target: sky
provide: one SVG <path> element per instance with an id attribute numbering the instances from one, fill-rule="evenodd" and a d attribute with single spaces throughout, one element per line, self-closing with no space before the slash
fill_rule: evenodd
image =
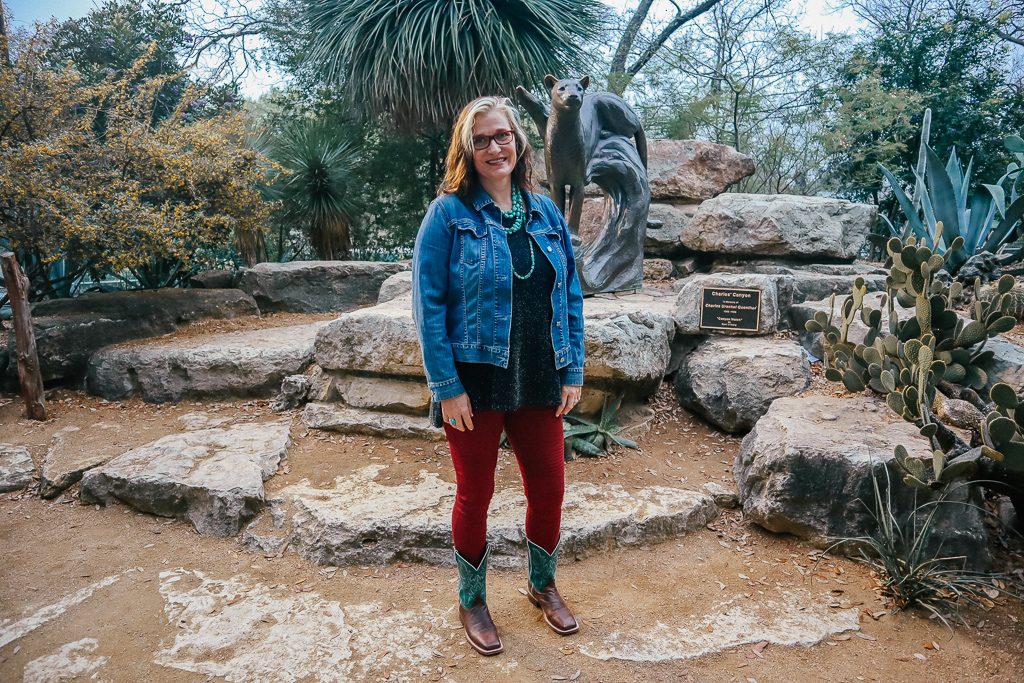
<path id="1" fill-rule="evenodd" d="M 55 15 L 58 19 L 77 18 L 86 15 L 96 0 L 3 0 L 8 7 L 10 23 L 16 27 L 25 27 L 34 21 L 41 21 Z M 804 28 L 819 37 L 828 32 L 853 32 L 859 28 L 859 21 L 848 9 L 834 10 L 839 0 L 803 0 L 806 10 L 799 21 Z M 280 81 L 280 76 L 273 72 L 260 71 L 249 73 L 242 83 L 242 93 L 248 97 L 255 98 Z M 603 0 L 604 3 L 620 10 L 633 4 L 636 0 Z M 674 12 L 672 4 L 664 0 L 654 6 L 665 12 Z"/>

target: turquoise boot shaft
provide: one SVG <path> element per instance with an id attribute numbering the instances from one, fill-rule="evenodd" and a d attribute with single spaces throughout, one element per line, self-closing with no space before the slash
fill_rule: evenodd
<path id="1" fill-rule="evenodd" d="M 486 572 L 490 549 L 488 545 L 478 565 L 475 567 L 455 550 L 454 553 L 459 573 L 459 601 L 462 607 L 468 609 L 477 604 L 486 603 Z"/>
<path id="2" fill-rule="evenodd" d="M 561 541 L 560 539 L 553 552 L 549 553 L 542 547 L 527 539 L 528 553 L 529 580 L 532 587 L 538 591 L 542 591 L 554 582 L 556 568 Z"/>

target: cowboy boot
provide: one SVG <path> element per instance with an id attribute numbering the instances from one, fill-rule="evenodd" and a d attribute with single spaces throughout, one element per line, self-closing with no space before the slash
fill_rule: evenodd
<path id="1" fill-rule="evenodd" d="M 471 646 L 484 656 L 495 655 L 503 651 L 503 646 L 486 604 L 486 572 L 490 549 L 488 545 L 478 565 L 475 567 L 459 554 L 457 550 L 454 552 L 459 573 L 459 618 L 464 627 L 467 639 Z"/>
<path id="2" fill-rule="evenodd" d="M 562 598 L 555 584 L 554 577 L 558 553 L 561 542 L 560 540 L 554 551 L 550 554 L 540 546 L 527 539 L 529 570 L 527 597 L 533 605 L 541 609 L 545 621 L 552 630 L 561 635 L 568 635 L 579 631 L 579 626 L 571 611 Z"/>

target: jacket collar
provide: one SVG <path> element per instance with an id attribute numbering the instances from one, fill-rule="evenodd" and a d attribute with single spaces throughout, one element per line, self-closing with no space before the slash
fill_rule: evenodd
<path id="1" fill-rule="evenodd" d="M 481 212 L 488 205 L 494 206 L 497 210 L 497 206 L 491 197 L 483 187 L 479 183 L 475 183 L 470 198 L 470 202 L 475 210 Z M 526 191 L 524 194 L 527 212 L 531 219 L 536 218 L 541 218 L 543 215 L 537 203 L 534 198 L 533 193 Z"/>

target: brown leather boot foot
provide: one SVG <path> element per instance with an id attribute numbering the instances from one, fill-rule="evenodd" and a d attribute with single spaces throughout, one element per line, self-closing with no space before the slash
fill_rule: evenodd
<path id="1" fill-rule="evenodd" d="M 460 603 L 459 608 L 460 620 L 464 627 L 467 639 L 471 646 L 481 654 L 487 656 L 497 655 L 503 651 L 503 646 L 494 623 L 489 613 L 486 603 L 479 602 L 471 608 L 464 608 Z"/>
<path id="2" fill-rule="evenodd" d="M 562 598 L 553 581 L 544 591 L 538 591 L 528 582 L 527 597 L 533 605 L 541 609 L 545 621 L 552 630 L 561 635 L 568 635 L 579 631 L 579 626 L 571 611 Z"/>

